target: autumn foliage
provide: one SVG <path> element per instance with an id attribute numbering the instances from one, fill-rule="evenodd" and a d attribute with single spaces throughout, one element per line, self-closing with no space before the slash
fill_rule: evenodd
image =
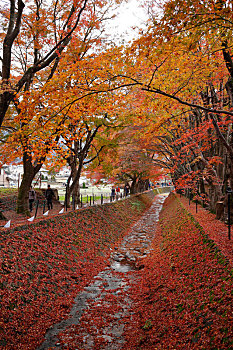
<path id="1" fill-rule="evenodd" d="M 149 195 L 141 195 L 111 204 L 80 210 L 66 215 L 60 216 L 34 224 L 22 226 L 11 230 L 7 230 L 1 233 L 1 282 L 0 286 L 1 300 L 0 347 L 4 349 L 34 349 L 42 342 L 44 334 L 49 327 L 61 319 L 67 316 L 72 305 L 73 300 L 80 290 L 108 263 L 107 259 L 110 253 L 110 247 L 117 244 L 126 233 L 130 226 L 150 204 L 154 195 L 152 191 Z M 137 201 L 137 206 L 133 205 Z"/>
<path id="2" fill-rule="evenodd" d="M 160 217 L 160 227 L 156 233 L 151 254 L 146 260 L 144 269 L 141 273 L 141 281 L 131 289 L 130 297 L 134 299 L 133 311 L 134 315 L 127 323 L 127 343 L 123 349 L 230 349 L 232 345 L 233 332 L 232 325 L 232 267 L 227 259 L 220 250 L 221 246 L 217 245 L 209 237 L 207 233 L 194 218 L 183 206 L 175 195 L 171 195 L 166 201 Z M 207 216 L 203 215 L 203 219 L 207 222 Z M 214 230 L 214 226 L 208 228 Z"/>
<path id="3" fill-rule="evenodd" d="M 227 218 L 227 191 L 233 187 L 233 32 L 232 1 L 192 1 L 168 0 L 161 3 L 144 0 L 149 6 L 150 19 L 133 42 L 119 44 L 108 42 L 105 21 L 112 17 L 112 7 L 122 1 L 99 0 L 11 1 L 0 6 L 2 55 L 0 91 L 0 164 L 19 162 L 24 164 L 24 175 L 19 189 L 17 207 L 18 212 L 27 214 L 27 197 L 30 186 L 43 165 L 56 169 L 68 164 L 71 169 L 66 198 L 72 194 L 79 201 L 79 180 L 84 169 L 92 173 L 91 177 L 100 182 L 107 180 L 131 185 L 131 193 L 149 188 L 149 180 L 156 182 L 159 175 L 169 174 L 177 190 L 208 206 L 211 211 L 215 211 L 217 203 L 222 205 L 221 224 L 214 225 L 212 218 L 202 210 L 197 223 L 181 204 L 186 205 L 186 201 L 170 195 L 161 214 L 161 224 L 153 244 L 153 253 L 147 258 L 138 286 L 132 287 L 131 296 L 134 300 L 133 316 L 127 322 L 125 349 L 232 349 L 232 299 L 231 244 L 225 244 L 224 235 L 219 234 Z M 38 346 L 48 327 L 68 314 L 74 297 L 105 264 L 111 244 L 120 240 L 131 224 L 145 208 L 143 197 L 139 197 L 138 211 L 131 205 L 133 199 L 81 211 L 1 233 L 1 270 L 3 277 L 0 286 L 2 301 L 0 332 L 0 346 L 6 349 L 33 349 Z"/>

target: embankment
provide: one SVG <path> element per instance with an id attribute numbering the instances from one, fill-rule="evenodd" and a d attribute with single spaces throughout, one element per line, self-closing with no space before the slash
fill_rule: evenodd
<path id="1" fill-rule="evenodd" d="M 228 260 L 203 228 L 183 205 L 177 196 L 171 194 L 165 201 L 160 217 L 160 228 L 156 233 L 151 254 L 144 262 L 145 267 L 141 272 L 141 282 L 131 290 L 131 297 L 134 301 L 134 319 L 128 323 L 128 342 L 123 349 L 162 349 L 233 349 L 232 287 L 233 283 L 232 270 Z M 208 213 L 203 211 L 202 215 L 208 220 Z"/>
<path id="2" fill-rule="evenodd" d="M 63 318 L 68 314 L 75 296 L 98 272 L 106 266 L 111 247 L 118 244 L 130 227 L 150 205 L 157 191 L 157 190 L 129 197 L 125 200 L 81 210 L 64 215 L 41 221 L 37 223 L 18 227 L 1 232 L 1 264 L 0 268 L 2 277 L 0 285 L 1 299 L 0 349 L 35 349 L 41 342 L 46 331 L 50 326 Z"/>

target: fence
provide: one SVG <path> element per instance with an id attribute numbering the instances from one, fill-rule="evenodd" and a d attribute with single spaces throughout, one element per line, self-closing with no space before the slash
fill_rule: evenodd
<path id="1" fill-rule="evenodd" d="M 106 195 L 108 194 L 94 195 L 96 194 L 88 195 L 80 195 L 79 205 L 76 205 L 76 202 L 73 198 L 70 206 L 68 206 L 67 201 L 67 197 L 65 196 L 64 204 L 63 208 L 59 210 L 58 214 L 61 214 L 68 211 L 76 210 L 89 206 L 97 205 L 98 204 L 102 205 L 106 203 L 111 203 L 115 201 L 121 200 L 129 196 L 130 196 L 130 194 L 126 195 L 123 191 L 118 194 L 112 195 L 113 194 Z M 47 204 L 46 200 L 41 200 L 37 199 L 35 205 L 35 212 L 33 216 L 31 218 L 27 219 L 28 222 L 32 222 L 35 220 L 38 215 L 38 209 L 42 207 L 42 212 L 43 216 L 48 216 L 49 214 L 49 210 L 46 211 L 46 204 Z M 152 190 L 157 194 L 168 192 L 169 192 L 173 190 L 173 186 L 168 186 L 170 187 L 158 187 Z M 11 227 L 11 220 L 10 220 L 2 227 L 7 228 Z M 53 213 L 53 215 L 58 215 L 54 213 Z"/>

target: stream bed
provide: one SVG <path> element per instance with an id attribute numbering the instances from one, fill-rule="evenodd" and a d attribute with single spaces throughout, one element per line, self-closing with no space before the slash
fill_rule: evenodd
<path id="1" fill-rule="evenodd" d="M 55 349 L 86 349 L 118 350 L 122 348 L 124 343 L 124 324 L 120 320 L 131 315 L 131 301 L 127 293 L 127 291 L 132 283 L 137 283 L 137 271 L 143 268 L 143 259 L 149 254 L 151 243 L 156 232 L 156 227 L 164 201 L 168 194 L 162 194 L 156 196 L 151 206 L 132 227 L 129 233 L 124 238 L 120 247 L 115 247 L 111 254 L 109 265 L 95 277 L 92 282 L 87 286 L 76 297 L 68 319 L 61 321 L 50 328 L 47 332 L 43 344 L 36 350 Z"/>

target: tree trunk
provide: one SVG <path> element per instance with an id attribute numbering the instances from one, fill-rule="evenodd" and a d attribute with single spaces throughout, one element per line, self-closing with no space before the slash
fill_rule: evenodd
<path id="1" fill-rule="evenodd" d="M 31 184 L 33 179 L 33 176 L 25 175 L 24 173 L 23 178 L 23 179 L 20 186 L 18 194 L 17 205 L 17 213 L 25 214 L 29 214 L 28 207 L 28 193 L 30 189 Z"/>
<path id="2" fill-rule="evenodd" d="M 70 208 L 70 204 L 71 192 L 69 185 L 67 185 L 65 197 L 65 205 L 68 207 L 66 208 Z"/>
<path id="3" fill-rule="evenodd" d="M 70 207 L 71 199 L 71 195 L 72 197 L 72 204 L 74 200 L 74 205 L 76 208 L 76 205 L 81 203 L 80 198 L 80 189 L 79 178 L 75 178 L 75 182 L 74 187 L 72 182 L 72 186 L 68 187 L 67 192 L 67 207 Z"/>
<path id="4" fill-rule="evenodd" d="M 34 167 L 31 161 L 30 157 L 26 152 L 23 156 L 23 160 L 24 172 L 23 177 L 18 193 L 17 206 L 17 210 L 16 208 L 17 213 L 28 215 L 29 214 L 28 201 L 28 195 L 33 179 L 40 169 L 42 165 L 38 165 Z"/>
<path id="5" fill-rule="evenodd" d="M 72 182 L 71 186 L 68 186 L 67 193 L 67 202 L 69 205 L 70 207 L 70 200 L 71 194 L 74 199 L 74 204 L 76 207 L 76 204 L 80 204 L 80 186 L 79 182 L 81 174 L 82 166 L 82 165 L 80 162 L 77 170 L 76 166 L 76 162 L 72 162 L 70 163 L 71 171 Z"/>
<path id="6" fill-rule="evenodd" d="M 79 205 L 81 203 L 80 198 L 80 189 L 79 178 L 78 181 L 77 181 L 75 186 L 74 187 L 72 194 L 72 198 L 74 199 L 72 199 L 74 202 L 74 204 L 75 208 L 77 204 Z"/>
<path id="7" fill-rule="evenodd" d="M 216 204 L 216 219 L 219 220 L 223 218 L 224 214 L 224 201 L 218 201 Z"/>
<path id="8" fill-rule="evenodd" d="M 146 179 L 145 182 L 145 189 L 143 190 L 147 190 L 145 191 L 149 190 L 149 179 Z"/>
<path id="9" fill-rule="evenodd" d="M 199 178 L 199 186 L 200 194 L 206 194 L 205 186 L 203 178 Z"/>
<path id="10" fill-rule="evenodd" d="M 130 188 L 130 194 L 135 194 L 137 191 L 137 180 L 136 182 L 137 178 L 135 177 L 132 182 Z"/>

